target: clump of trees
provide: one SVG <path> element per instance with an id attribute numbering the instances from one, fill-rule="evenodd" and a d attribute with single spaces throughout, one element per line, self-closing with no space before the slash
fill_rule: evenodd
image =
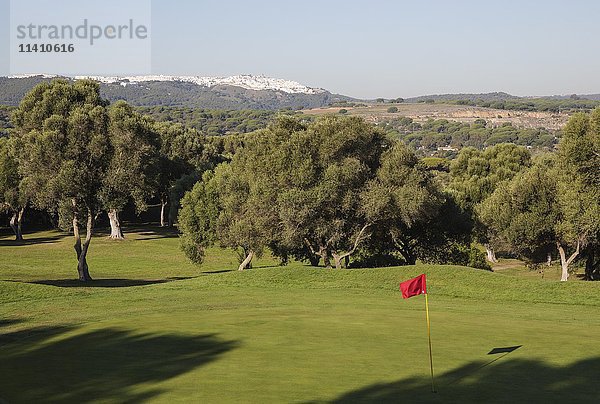
<path id="1" fill-rule="evenodd" d="M 452 161 L 450 168 L 451 179 L 448 187 L 457 202 L 471 217 L 475 225 L 473 234 L 476 240 L 485 247 L 488 261 L 492 263 L 497 263 L 495 249 L 501 248 L 502 244 L 488 228 L 482 223 L 478 209 L 481 205 L 495 190 L 501 184 L 510 180 L 516 175 L 531 165 L 531 156 L 528 150 L 523 147 L 512 144 L 499 144 L 481 151 L 474 148 L 466 148 L 462 149 L 456 159 Z"/>
<path id="2" fill-rule="evenodd" d="M 482 222 L 493 236 L 507 245 L 510 250 L 533 263 L 539 263 L 550 258 L 553 253 L 558 253 L 562 270 L 561 281 L 568 281 L 572 263 L 585 256 L 585 277 L 590 280 L 599 279 L 600 197 L 600 109 L 595 109 L 591 115 L 577 114 L 571 118 L 565 130 L 558 154 L 540 156 L 530 168 L 521 172 L 511 181 L 500 184 L 488 199 L 481 204 L 477 210 Z"/>
<path id="3" fill-rule="evenodd" d="M 449 245 L 469 243 L 469 225 L 457 226 L 441 225 L 452 223 L 449 197 L 439 190 L 428 170 L 404 144 L 389 139 L 384 132 L 358 118 L 327 116 L 308 124 L 292 118 L 281 118 L 267 128 L 248 136 L 242 149 L 235 154 L 231 162 L 219 166 L 213 174 L 207 175 L 185 196 L 179 218 L 183 250 L 194 262 L 201 262 L 205 248 L 216 243 L 239 250 L 242 257 L 239 270 L 246 268 L 253 258 L 267 248 L 284 261 L 291 257 L 338 268 L 349 265 L 352 256 L 391 257 L 393 262 L 413 264 L 419 259 L 440 262 L 448 257 L 437 253 Z"/>
<path id="4" fill-rule="evenodd" d="M 198 172 L 213 165 L 208 161 L 215 156 L 205 144 L 203 136 L 174 124 L 159 124 L 140 114 L 122 100 L 112 105 L 100 97 L 99 84 L 85 79 L 74 83 L 62 80 L 55 80 L 49 83 L 42 83 L 25 96 L 13 114 L 13 127 L 8 138 L 0 138 L 0 205 L 11 212 L 11 223 L 17 239 L 22 239 L 21 222 L 27 203 L 58 216 L 59 227 L 74 233 L 78 275 L 81 281 L 91 281 L 87 256 L 98 217 L 106 211 L 111 227 L 110 237 L 116 239 L 124 238 L 118 215 L 128 202 L 133 204 L 138 212 L 146 210 L 151 199 L 163 197 L 174 189 L 177 182 L 179 195 L 191 188 L 193 181 L 182 181 L 183 177 L 199 178 Z"/>

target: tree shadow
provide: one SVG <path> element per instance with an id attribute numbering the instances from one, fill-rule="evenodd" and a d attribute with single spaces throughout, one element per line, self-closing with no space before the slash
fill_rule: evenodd
<path id="1" fill-rule="evenodd" d="M 215 334 L 197 335 L 135 333 L 128 330 L 107 328 L 72 335 L 73 327 L 48 327 L 46 331 L 26 334 L 29 330 L 19 331 L 22 339 L 14 338 L 0 349 L 0 394 L 7 402 L 60 402 L 79 403 L 95 401 L 141 402 L 166 392 L 164 388 L 152 387 L 157 383 L 176 377 L 213 361 L 238 346 L 238 342 L 220 340 Z"/>
<path id="2" fill-rule="evenodd" d="M 213 270 L 203 271 L 202 274 L 210 275 L 211 274 L 218 274 L 231 272 L 235 271 L 232 269 L 227 269 L 223 270 Z"/>
<path id="3" fill-rule="evenodd" d="M 496 403 L 523 402 L 523 403 L 598 402 L 598 376 L 600 372 L 600 356 L 577 362 L 571 365 L 560 367 L 534 360 L 516 359 L 499 362 L 492 366 L 487 366 L 485 362 L 476 361 L 436 376 L 437 393 L 431 393 L 431 380 L 427 377 L 413 377 L 389 383 L 379 383 L 346 393 L 332 400 L 312 402 L 347 403 L 396 403 L 400 402 L 423 403 L 469 402 Z"/>
<path id="4" fill-rule="evenodd" d="M 167 238 L 175 238 L 179 237 L 177 228 L 173 227 L 163 227 L 156 225 L 151 225 L 147 224 L 143 225 L 132 224 L 122 228 L 125 234 L 125 237 L 127 237 L 127 233 L 136 233 L 141 237 L 137 240 L 140 241 Z"/>
<path id="5" fill-rule="evenodd" d="M 6 237 L 0 238 L 0 246 L 24 246 L 29 245 L 42 244 L 55 243 L 67 236 L 65 235 L 61 235 L 42 237 L 33 237 L 29 238 L 26 233 L 23 240 L 15 240 L 14 236 L 10 237 Z"/>
<path id="6" fill-rule="evenodd" d="M 189 277 L 171 277 L 163 279 L 147 280 L 149 279 L 122 279 L 118 278 L 98 279 L 86 282 L 82 282 L 76 279 L 37 280 L 35 281 L 12 281 L 14 282 L 46 285 L 58 287 L 73 288 L 71 287 L 80 288 L 96 287 L 101 288 L 112 288 L 129 287 L 144 286 L 172 282 L 176 281 L 196 278 L 194 275 Z"/>
<path id="7" fill-rule="evenodd" d="M 0 328 L 3 327 L 16 324 L 23 322 L 23 320 L 14 318 L 10 318 L 6 319 L 0 319 Z"/>

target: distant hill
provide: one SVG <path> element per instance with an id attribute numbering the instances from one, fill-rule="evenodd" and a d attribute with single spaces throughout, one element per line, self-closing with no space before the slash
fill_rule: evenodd
<path id="1" fill-rule="evenodd" d="M 269 110 L 322 108 L 330 105 L 345 106 L 356 105 L 367 101 L 332 93 L 324 89 L 309 87 L 293 81 L 252 75 L 239 75 L 227 77 L 171 76 L 89 77 L 101 83 L 101 94 L 110 101 L 125 100 L 135 106 L 167 106 L 206 109 L 235 110 Z M 511 110 L 561 112 L 568 112 L 592 109 L 600 105 L 600 94 L 580 95 L 562 95 L 542 97 L 520 97 L 503 92 L 480 93 L 470 93 L 426 95 L 404 99 L 409 103 L 439 103 L 465 105 Z M 40 82 L 53 80 L 59 76 L 41 75 L 25 75 L 23 76 L 0 77 L 0 105 L 17 105 L 25 94 Z M 63 78 L 69 80 L 80 78 Z"/>
<path id="2" fill-rule="evenodd" d="M 337 102 L 355 100 L 350 97 L 334 94 L 322 89 L 311 88 L 292 81 L 265 77 L 244 75 L 221 78 L 190 76 L 138 76 L 121 78 L 117 77 L 91 77 L 101 83 L 101 94 L 110 101 L 123 100 L 137 106 L 179 106 L 208 109 L 252 109 L 273 110 L 290 108 L 299 109 L 321 107 Z M 53 80 L 57 76 L 36 75 L 26 76 L 0 77 L 0 104 L 9 105 L 17 105 L 25 94 L 40 82 Z"/>

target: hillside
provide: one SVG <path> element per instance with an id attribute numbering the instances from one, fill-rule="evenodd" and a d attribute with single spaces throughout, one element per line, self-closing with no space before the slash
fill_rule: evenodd
<path id="1" fill-rule="evenodd" d="M 148 76 L 119 78 L 109 77 L 92 77 L 101 82 L 101 95 L 111 101 L 124 100 L 136 106 L 180 106 L 209 109 L 260 109 L 265 110 L 314 108 L 345 100 L 353 100 L 349 97 L 333 94 L 325 90 L 312 88 L 288 80 L 274 79 L 261 76 L 235 76 L 222 78 L 199 77 Z M 0 77 L 0 104 L 17 105 L 25 94 L 40 82 L 53 80 L 54 76 L 38 75 L 36 76 L 10 77 Z"/>

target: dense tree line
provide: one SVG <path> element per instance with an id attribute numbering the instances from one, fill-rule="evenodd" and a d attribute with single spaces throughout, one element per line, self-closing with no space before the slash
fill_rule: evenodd
<path id="1" fill-rule="evenodd" d="M 600 101 L 595 100 L 583 99 L 576 97 L 566 99 L 550 98 L 524 98 L 492 101 L 479 99 L 471 100 L 460 99 L 446 102 L 451 104 L 477 106 L 480 107 L 507 110 L 530 111 L 536 111 L 558 113 L 567 113 L 581 111 L 589 111 L 599 106 Z"/>
<path id="2" fill-rule="evenodd" d="M 439 148 L 449 148 L 459 150 L 465 147 L 472 147 L 479 149 L 503 143 L 512 143 L 538 149 L 551 150 L 558 141 L 558 133 L 542 129 L 528 129 L 515 127 L 509 123 L 505 123 L 499 126 L 495 126 L 483 119 L 478 119 L 472 124 L 442 119 L 430 119 L 423 123 L 419 123 L 408 117 L 401 117 L 383 120 L 379 125 L 421 153 L 437 152 Z"/>
<path id="3" fill-rule="evenodd" d="M 564 130 L 557 152 L 532 155 L 527 147 L 516 145 L 511 136 L 527 136 L 513 127 L 488 128 L 484 121 L 469 125 L 440 120 L 418 124 L 407 118 L 397 119 L 411 134 L 426 131 L 444 136 L 449 133 L 470 140 L 471 131 L 485 131 L 510 142 L 493 142 L 475 147 L 463 147 L 454 160 L 418 157 L 410 146 L 384 128 L 355 117 L 332 115 L 311 120 L 280 114 L 265 127 L 246 134 L 207 137 L 194 128 L 171 121 L 155 121 L 122 101 L 111 104 L 101 97 L 97 82 L 57 80 L 39 85 L 27 95 L 13 112 L 8 136 L 0 137 L 0 206 L 8 212 L 16 240 L 22 239 L 22 220 L 30 206 L 58 218 L 58 226 L 74 234 L 78 276 L 83 281 L 92 280 L 86 259 L 99 215 L 109 218 L 112 239 L 124 238 L 119 215 L 127 205 L 143 213 L 152 202 L 161 205 L 160 223 L 166 226 L 178 221 L 182 249 L 192 261 L 201 263 L 206 249 L 213 245 L 235 249 L 240 255 L 239 269 L 249 268 L 254 258 L 268 251 L 285 263 L 292 259 L 335 268 L 415 264 L 419 262 L 459 264 L 488 270 L 497 253 L 510 254 L 535 265 L 555 259 L 561 263 L 563 280 L 567 280 L 574 264 L 585 266 L 586 279 L 600 279 L 600 109 L 574 115 Z M 486 256 L 477 246 L 485 246 Z"/>
<path id="4" fill-rule="evenodd" d="M 239 134 L 248 133 L 260 129 L 265 128 L 268 124 L 277 114 L 288 113 L 293 113 L 289 111 L 255 110 L 211 110 L 185 107 L 163 106 L 154 106 L 152 107 L 137 107 L 137 111 L 152 118 L 157 121 L 164 121 L 178 123 L 194 129 L 205 135 L 212 136 L 219 136 L 229 134 Z"/>
<path id="5" fill-rule="evenodd" d="M 473 106 L 506 110 L 533 111 L 537 111 L 557 113 L 588 112 L 599 106 L 598 95 L 580 96 L 574 94 L 570 96 L 557 96 L 530 98 L 531 97 L 520 97 L 501 92 L 481 94 L 449 94 L 422 96 L 408 99 L 409 102 L 418 103 L 435 103 Z"/>

